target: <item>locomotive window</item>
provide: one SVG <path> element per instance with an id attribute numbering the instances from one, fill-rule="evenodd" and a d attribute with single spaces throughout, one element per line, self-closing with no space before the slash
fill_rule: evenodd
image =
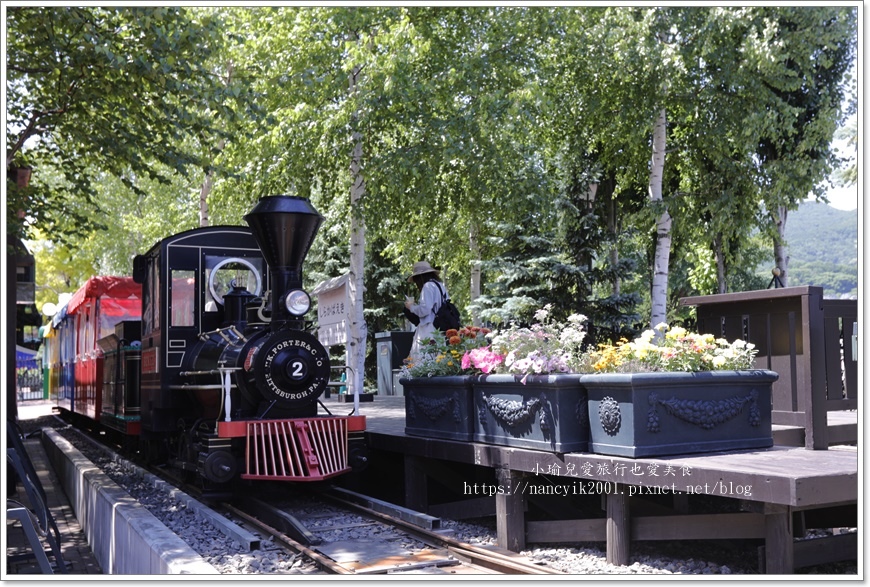
<path id="1" fill-rule="evenodd" d="M 208 290 L 208 301 L 204 311 L 218 311 L 215 303 L 223 305 L 223 296 L 235 286 L 245 288 L 249 292 L 255 295 L 260 295 L 262 287 L 260 270 L 254 263 L 259 264 L 259 260 L 250 260 L 239 258 L 224 258 L 215 264 L 212 268 L 207 270 Z M 210 266 L 216 259 L 208 257 L 207 262 Z"/>
<path id="2" fill-rule="evenodd" d="M 171 291 L 170 326 L 177 327 L 189 327 L 195 325 L 195 272 L 191 270 L 172 270 L 171 285 Z"/>

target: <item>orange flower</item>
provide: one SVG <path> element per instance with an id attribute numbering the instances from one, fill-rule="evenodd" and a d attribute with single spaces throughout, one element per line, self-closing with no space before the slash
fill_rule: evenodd
<path id="1" fill-rule="evenodd" d="M 461 344 L 461 337 L 457 335 L 453 336 L 451 336 L 448 340 L 449 344 L 453 345 L 457 345 Z"/>
<path id="2" fill-rule="evenodd" d="M 457 330 L 455 329 L 449 329 L 445 332 L 445 336 L 449 339 L 459 334 Z"/>

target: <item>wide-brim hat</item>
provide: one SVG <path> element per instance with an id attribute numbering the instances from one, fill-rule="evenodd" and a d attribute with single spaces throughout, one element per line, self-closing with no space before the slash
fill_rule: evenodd
<path id="1" fill-rule="evenodd" d="M 409 282 L 412 281 L 415 276 L 429 273 L 433 273 L 438 274 L 440 270 L 432 267 L 427 261 L 421 261 L 414 264 L 413 269 L 411 275 L 407 279 Z"/>

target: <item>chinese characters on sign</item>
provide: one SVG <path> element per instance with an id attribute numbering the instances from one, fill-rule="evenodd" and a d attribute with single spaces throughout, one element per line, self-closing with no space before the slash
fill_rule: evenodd
<path id="1" fill-rule="evenodd" d="M 347 288 L 347 275 L 343 275 L 321 283 L 311 292 L 316 298 L 317 303 L 318 339 L 325 347 L 346 344 L 347 340 L 347 323 L 346 318 L 350 303 Z"/>

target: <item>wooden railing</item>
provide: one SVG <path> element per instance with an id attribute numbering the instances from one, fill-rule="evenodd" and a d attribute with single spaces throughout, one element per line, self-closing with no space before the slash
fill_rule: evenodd
<path id="1" fill-rule="evenodd" d="M 730 339 L 741 338 L 755 344 L 758 350 L 755 366 L 776 371 L 780 376 L 773 388 L 773 424 L 802 427 L 805 431 L 804 441 L 807 448 L 825 449 L 829 446 L 828 425 L 828 411 L 857 409 L 857 352 L 854 348 L 857 334 L 857 300 L 825 300 L 821 286 L 795 287 L 684 298 L 680 300 L 680 305 L 697 307 L 698 331 Z"/>

